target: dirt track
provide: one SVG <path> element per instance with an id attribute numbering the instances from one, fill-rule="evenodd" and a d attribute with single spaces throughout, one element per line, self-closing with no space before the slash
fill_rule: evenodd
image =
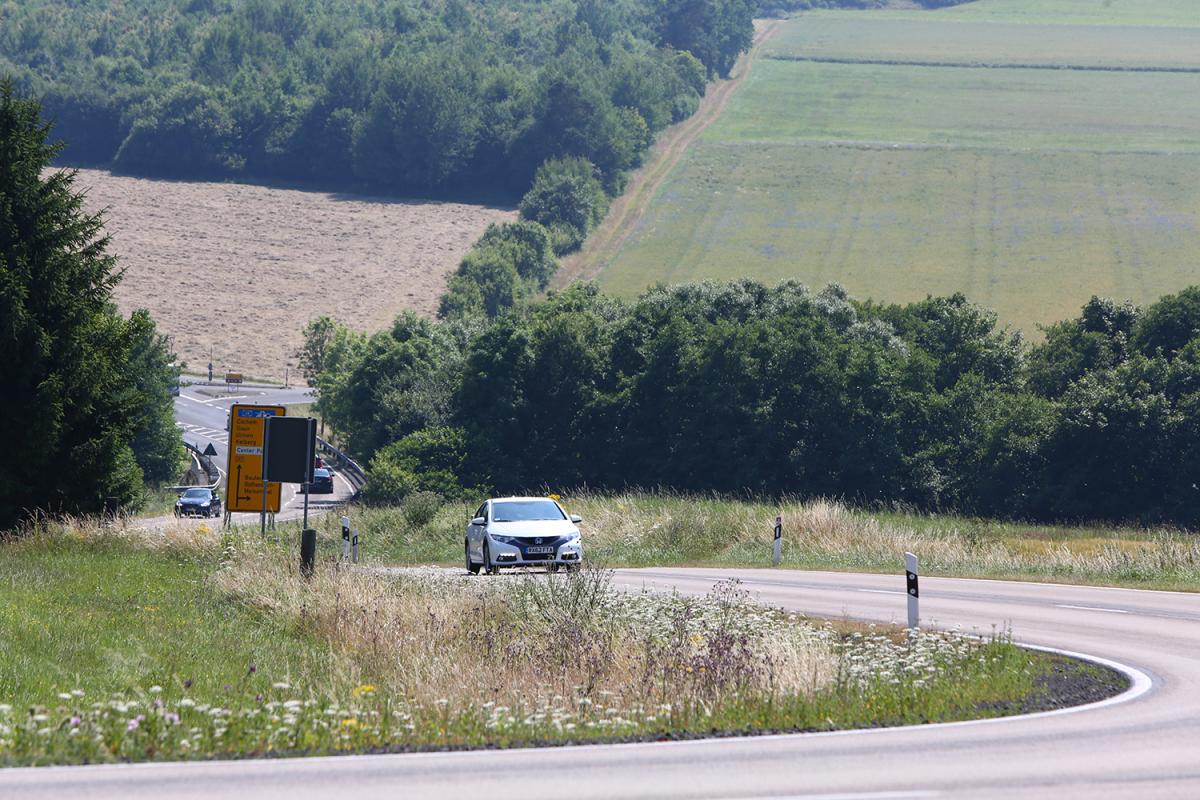
<path id="1" fill-rule="evenodd" d="M 691 144 L 724 110 L 735 92 L 750 71 L 763 43 L 775 33 L 783 20 L 757 20 L 753 47 L 741 56 L 731 72 L 730 78 L 710 85 L 695 114 L 663 132 L 647 157 L 645 163 L 631 178 L 625 193 L 613 202 L 604 220 L 590 235 L 581 251 L 564 259 L 553 281 L 553 285 L 560 288 L 578 280 L 593 280 L 605 268 L 634 230 L 661 184 Z"/>
<path id="2" fill-rule="evenodd" d="M 106 227 L 125 274 L 115 293 L 122 312 L 149 307 L 162 331 L 172 336 L 177 353 L 194 371 L 205 367 L 212 344 L 216 370 L 280 379 L 301 342 L 301 330 L 311 318 L 328 313 L 363 331 L 383 328 L 404 308 L 432 315 L 449 273 L 489 223 L 515 219 L 514 211 L 455 203 L 391 200 L 238 184 L 160 181 L 114 176 L 102 171 L 80 170 L 76 187 L 85 191 L 88 211 L 105 210 Z"/>

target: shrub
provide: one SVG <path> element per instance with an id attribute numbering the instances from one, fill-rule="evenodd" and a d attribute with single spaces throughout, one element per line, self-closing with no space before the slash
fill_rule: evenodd
<path id="1" fill-rule="evenodd" d="M 538 222 L 550 230 L 554 241 L 555 253 L 559 255 L 579 247 L 590 229 L 602 219 L 607 207 L 607 196 L 591 162 L 581 157 L 548 160 L 538 169 L 532 186 L 522 199 L 519 206 L 522 219 Z"/>
<path id="2" fill-rule="evenodd" d="M 405 520 L 411 528 L 418 529 L 423 528 L 433 521 L 443 504 L 443 498 L 435 492 L 425 491 L 416 491 L 409 495 L 405 500 L 402 507 L 402 513 Z"/>

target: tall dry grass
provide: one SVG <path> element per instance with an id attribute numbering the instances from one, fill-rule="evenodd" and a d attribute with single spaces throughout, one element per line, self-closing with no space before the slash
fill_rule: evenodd
<path id="1" fill-rule="evenodd" d="M 606 571 L 594 569 L 556 575 L 516 575 L 492 580 L 435 568 L 390 570 L 342 568 L 325 564 L 310 581 L 300 578 L 292 554 L 245 536 L 228 548 L 228 562 L 213 577 L 215 587 L 353 655 L 359 673 L 344 677 L 349 685 L 371 676 L 400 697 L 437 698 L 456 710 L 486 702 L 508 707 L 595 704 L 626 708 L 713 702 L 763 693 L 811 696 L 835 678 L 837 657 L 831 632 L 782 613 L 754 605 L 732 585 L 704 598 L 649 594 L 631 595 L 613 589 Z"/>
<path id="2" fill-rule="evenodd" d="M 769 564 L 774 516 L 782 516 L 784 561 L 790 565 L 844 569 L 894 569 L 907 550 L 919 554 L 925 570 L 947 575 L 996 575 L 1138 584 L 1167 583 L 1177 588 L 1200 587 L 1200 536 L 1179 531 L 1072 528 L 974 520 L 960 517 L 868 512 L 831 500 L 789 501 L 776 505 L 763 502 L 641 493 L 607 496 L 583 493 L 564 497 L 564 505 L 585 518 L 584 537 L 589 553 L 615 564 L 714 563 Z"/>

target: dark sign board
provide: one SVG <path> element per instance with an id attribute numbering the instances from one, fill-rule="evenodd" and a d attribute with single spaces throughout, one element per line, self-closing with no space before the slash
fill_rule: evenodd
<path id="1" fill-rule="evenodd" d="M 269 482 L 310 484 L 313 479 L 313 467 L 316 433 L 316 420 L 308 417 L 267 417 L 266 422 L 264 465 L 264 474 Z"/>

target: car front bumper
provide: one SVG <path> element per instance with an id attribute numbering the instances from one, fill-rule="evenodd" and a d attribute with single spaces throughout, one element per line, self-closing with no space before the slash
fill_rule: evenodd
<path id="1" fill-rule="evenodd" d="M 177 506 L 175 512 L 176 516 L 185 517 L 208 517 L 212 515 L 213 511 L 212 507 L 204 507 L 193 505 L 187 505 L 185 506 Z M 219 508 L 216 510 L 219 512 Z"/>
<path id="2" fill-rule="evenodd" d="M 495 566 L 541 566 L 550 564 L 559 565 L 568 565 L 579 564 L 583 558 L 582 545 L 578 540 L 558 545 L 552 553 L 528 553 L 520 546 L 489 539 L 489 547 L 492 561 Z"/>

